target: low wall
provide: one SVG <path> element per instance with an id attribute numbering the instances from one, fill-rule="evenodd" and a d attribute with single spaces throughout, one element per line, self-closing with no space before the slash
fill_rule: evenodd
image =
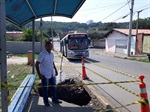
<path id="1" fill-rule="evenodd" d="M 32 50 L 32 42 L 19 41 L 15 42 L 17 41 L 7 41 L 6 44 L 6 50 L 10 52 L 10 53 L 17 54 L 22 54 L 27 53 L 27 52 Z M 40 53 L 41 51 L 41 42 L 35 42 L 35 53 Z M 42 49 L 44 49 L 44 42 L 42 42 Z"/>

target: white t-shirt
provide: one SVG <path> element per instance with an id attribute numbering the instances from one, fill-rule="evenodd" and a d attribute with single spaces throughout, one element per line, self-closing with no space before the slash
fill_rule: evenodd
<path id="1" fill-rule="evenodd" d="M 40 62 L 40 68 L 39 69 L 41 74 L 43 75 L 48 79 L 52 77 L 53 75 L 54 77 L 54 65 L 53 64 L 54 56 L 53 52 L 50 52 L 50 53 L 45 50 L 43 50 L 39 55 L 37 61 Z"/>

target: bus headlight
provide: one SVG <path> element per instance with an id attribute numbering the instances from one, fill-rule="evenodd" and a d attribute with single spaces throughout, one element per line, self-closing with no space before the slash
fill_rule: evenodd
<path id="1" fill-rule="evenodd" d="M 68 51 L 68 52 L 70 55 L 74 55 L 76 53 L 72 51 Z"/>
<path id="2" fill-rule="evenodd" d="M 87 56 L 89 56 L 89 52 L 90 51 L 86 50 L 83 52 L 83 56 L 89 57 Z"/>

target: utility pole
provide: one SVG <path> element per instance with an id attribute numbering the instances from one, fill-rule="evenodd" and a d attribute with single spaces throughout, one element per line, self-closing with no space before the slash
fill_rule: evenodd
<path id="1" fill-rule="evenodd" d="M 51 18 L 51 31 L 52 43 L 52 50 L 54 50 L 53 39 L 53 32 L 52 23 L 53 19 L 52 21 L 52 15 Z"/>
<path id="2" fill-rule="evenodd" d="M 133 14 L 133 10 L 134 0 L 131 0 L 131 7 L 130 12 L 130 16 L 129 29 L 129 34 L 128 47 L 128 56 L 130 56 L 131 48 L 131 43 L 132 29 L 132 22 Z"/>
<path id="3" fill-rule="evenodd" d="M 136 40 L 135 47 L 136 45 L 135 50 L 136 51 L 137 49 L 137 44 L 138 40 L 137 42 L 138 38 L 138 29 L 139 17 L 139 13 L 143 11 L 144 10 L 141 10 L 137 12 L 137 16 L 136 27 Z M 137 52 L 135 52 L 135 53 L 136 53 Z"/>
<path id="4" fill-rule="evenodd" d="M 144 10 L 141 10 L 137 12 L 137 16 L 136 27 L 136 37 L 138 34 L 138 29 L 139 17 L 139 13 L 143 11 Z"/>

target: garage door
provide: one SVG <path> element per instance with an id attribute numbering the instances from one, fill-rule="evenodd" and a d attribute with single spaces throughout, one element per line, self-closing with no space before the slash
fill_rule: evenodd
<path id="1" fill-rule="evenodd" d="M 116 43 L 115 48 L 116 46 L 115 51 L 116 53 L 127 54 L 127 40 L 116 40 Z"/>
<path id="2" fill-rule="evenodd" d="M 143 43 L 143 53 L 150 53 L 150 36 L 144 36 Z"/>

